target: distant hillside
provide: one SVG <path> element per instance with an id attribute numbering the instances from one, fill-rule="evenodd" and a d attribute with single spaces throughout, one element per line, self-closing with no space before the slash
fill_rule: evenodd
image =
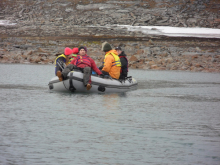
<path id="1" fill-rule="evenodd" d="M 205 36 L 207 38 L 187 37 L 169 37 L 161 35 L 154 35 L 158 28 L 152 28 L 153 34 L 143 32 L 138 30 L 130 31 L 124 26 L 117 27 L 120 25 L 126 25 L 135 26 L 140 29 L 138 26 L 161 26 L 184 27 L 197 27 L 216 28 L 220 29 L 220 0 L 117 0 L 0 0 L 0 63 L 23 63 L 52 64 L 58 55 L 62 53 L 65 47 L 78 47 L 82 45 L 86 46 L 88 50 L 88 54 L 95 60 L 98 66 L 102 64 L 104 55 L 101 49 L 102 42 L 107 41 L 114 47 L 121 46 L 126 53 L 129 60 L 129 68 L 165 70 L 178 70 L 208 72 L 220 72 L 220 39 Z"/>
<path id="2" fill-rule="evenodd" d="M 112 32 L 112 30 L 104 31 L 99 28 L 93 28 L 89 31 L 83 28 L 90 26 L 100 26 L 120 24 L 121 25 L 152 26 L 196 27 L 195 26 L 201 27 L 220 28 L 220 0 L 138 0 L 134 1 L 124 0 L 117 1 L 111 0 L 46 0 L 0 0 L 0 20 L 9 20 L 13 23 L 17 23 L 16 26 L 5 27 L 1 25 L 0 28 L 0 34 L 14 35 L 19 36 L 57 36 L 76 35 L 85 36 L 98 34 L 113 35 L 119 35 L 122 33 L 116 31 Z"/>

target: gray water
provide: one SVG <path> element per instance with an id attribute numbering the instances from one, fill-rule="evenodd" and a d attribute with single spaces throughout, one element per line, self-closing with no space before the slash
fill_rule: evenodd
<path id="1" fill-rule="evenodd" d="M 0 165 L 88 165 L 92 164 L 99 165 L 162 165 L 220 165 L 220 74 L 214 73 L 199 73 L 172 71 L 162 71 L 130 70 L 129 74 L 136 78 L 139 84 L 137 90 L 125 93 L 113 94 L 81 94 L 59 93 L 49 91 L 47 84 L 54 75 L 54 65 L 5 64 L 0 64 Z"/>

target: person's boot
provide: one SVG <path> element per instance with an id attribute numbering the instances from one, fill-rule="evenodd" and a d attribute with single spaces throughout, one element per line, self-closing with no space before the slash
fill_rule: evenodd
<path id="1" fill-rule="evenodd" d="M 57 75 L 59 79 L 59 81 L 63 81 L 63 77 L 61 71 L 57 71 Z"/>
<path id="2" fill-rule="evenodd" d="M 90 90 L 92 86 L 90 85 L 92 84 L 87 84 L 86 89 L 89 90 Z"/>

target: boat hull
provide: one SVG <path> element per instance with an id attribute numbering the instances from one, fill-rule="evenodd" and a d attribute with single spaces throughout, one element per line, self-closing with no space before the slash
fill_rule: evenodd
<path id="1" fill-rule="evenodd" d="M 128 91 L 137 89 L 138 82 L 137 84 L 137 82 L 134 78 L 130 77 L 125 80 L 122 80 L 122 81 L 110 78 L 102 78 L 98 76 L 94 75 L 91 76 L 92 86 L 93 87 L 89 90 L 86 90 L 86 88 L 83 84 L 83 73 L 82 73 L 78 71 L 71 71 L 68 75 L 66 80 L 63 81 L 59 81 L 58 77 L 55 77 L 50 80 L 48 85 L 50 90 L 53 91 L 58 91 L 63 92 L 67 91 L 71 92 L 100 93 L 111 93 L 126 92 Z"/>

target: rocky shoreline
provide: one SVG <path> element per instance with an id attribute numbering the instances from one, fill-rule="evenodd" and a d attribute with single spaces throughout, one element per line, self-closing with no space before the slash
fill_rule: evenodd
<path id="1" fill-rule="evenodd" d="M 129 59 L 129 68 L 139 69 L 170 70 L 181 70 L 199 72 L 220 72 L 220 40 L 218 39 L 183 38 L 171 37 L 143 38 L 146 40 L 133 41 L 124 39 L 103 39 L 91 40 L 84 38 L 73 39 L 71 38 L 60 38 L 56 40 L 51 37 L 38 38 L 38 40 L 26 37 L 19 38 L 15 37 L 3 39 L 0 43 L 8 43 L 5 47 L 0 49 L 0 63 L 24 63 L 47 64 L 52 64 L 57 56 L 57 55 L 62 54 L 66 45 L 72 48 L 77 46 L 84 45 L 88 48 L 88 53 L 95 61 L 97 65 L 101 65 L 104 55 L 101 51 L 101 46 L 102 42 L 107 41 L 114 47 L 118 46 L 122 46 Z M 13 44 L 9 44 L 10 40 L 13 40 Z"/>
<path id="2" fill-rule="evenodd" d="M 57 56 L 62 53 L 65 47 L 76 47 L 84 45 L 89 49 L 88 54 L 96 61 L 97 65 L 101 65 L 104 55 L 100 50 L 102 42 L 107 41 L 114 47 L 118 46 L 122 46 L 129 59 L 129 67 L 139 69 L 174 70 L 196 71 L 207 72 L 220 72 L 220 39 L 212 38 L 180 37 L 172 37 L 149 35 L 139 31 L 129 31 L 124 28 L 118 28 L 117 25 L 150 26 L 197 27 L 220 28 L 220 11 L 218 10 L 220 6 L 220 2 L 216 0 L 206 0 L 202 1 L 196 0 L 178 0 L 158 1 L 154 0 L 126 1 L 128 0 L 114 1 L 101 0 L 93 1 L 77 1 L 71 2 L 67 0 L 43 1 L 39 0 L 33 1 L 23 1 L 17 0 L 13 2 L 9 0 L 4 0 L 0 2 L 0 20 L 7 20 L 7 24 L 0 24 L 0 63 L 24 63 L 47 64 L 52 64 Z"/>

